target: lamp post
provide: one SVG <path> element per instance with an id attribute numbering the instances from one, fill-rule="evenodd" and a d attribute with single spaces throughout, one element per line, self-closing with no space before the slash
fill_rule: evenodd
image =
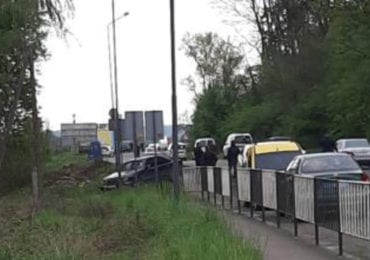
<path id="1" fill-rule="evenodd" d="M 112 105 L 115 105 L 114 114 L 115 126 L 115 142 L 116 164 L 116 169 L 118 173 L 118 185 L 121 186 L 121 171 L 120 167 L 121 163 L 121 142 L 119 116 L 119 110 L 118 87 L 117 64 L 116 38 L 116 20 L 120 19 L 128 15 L 128 12 L 125 13 L 120 17 L 116 19 L 115 14 L 115 0 L 112 0 L 111 6 L 112 10 L 112 20 L 108 25 L 108 40 L 110 40 L 109 33 L 109 25 L 112 24 L 113 38 L 113 56 L 114 78 L 114 92 L 113 89 L 113 85 L 111 82 L 111 89 L 112 93 L 111 95 L 112 101 Z M 110 65 L 111 65 L 110 45 L 108 41 Z M 114 95 L 115 97 L 115 104 L 114 104 Z M 110 70 L 110 75 L 112 74 Z M 112 81 L 112 75 L 111 78 Z"/>
<path id="2" fill-rule="evenodd" d="M 170 23 L 171 45 L 171 58 L 172 92 L 172 131 L 173 153 L 173 170 L 172 177 L 173 175 L 174 194 L 174 198 L 176 202 L 179 200 L 179 192 L 180 188 L 179 183 L 179 174 L 178 151 L 178 138 L 177 115 L 177 107 L 176 84 L 176 58 L 175 35 L 175 9 L 174 0 L 170 0 Z"/>

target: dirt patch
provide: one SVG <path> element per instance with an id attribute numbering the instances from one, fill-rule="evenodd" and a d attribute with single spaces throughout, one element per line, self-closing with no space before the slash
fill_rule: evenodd
<path id="1" fill-rule="evenodd" d="M 99 176 L 103 173 L 107 174 L 111 170 L 110 164 L 103 162 L 96 163 L 92 162 L 86 165 L 70 164 L 64 165 L 62 169 L 51 173 L 45 178 L 44 183 L 47 186 L 51 186 L 55 185 L 62 186 L 79 186 L 88 183 L 90 183 L 92 179 Z"/>

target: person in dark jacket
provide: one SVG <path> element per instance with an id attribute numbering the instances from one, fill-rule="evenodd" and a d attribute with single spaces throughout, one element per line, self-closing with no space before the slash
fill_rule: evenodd
<path id="1" fill-rule="evenodd" d="M 228 149 L 227 156 L 228 163 L 229 169 L 229 171 L 236 179 L 237 175 L 237 168 L 238 156 L 240 152 L 234 141 L 232 141 L 231 144 L 230 148 Z M 233 173 L 232 171 L 233 169 Z"/>
<path id="2" fill-rule="evenodd" d="M 204 154 L 205 160 L 205 165 L 208 166 L 215 166 L 217 162 L 217 155 L 212 146 L 213 145 L 208 145 Z"/>
<path id="3" fill-rule="evenodd" d="M 204 158 L 204 153 L 200 144 L 201 143 L 197 143 L 196 148 L 194 150 L 194 154 L 196 166 L 203 166 L 205 165 Z"/>
<path id="4" fill-rule="evenodd" d="M 327 134 L 326 133 L 320 141 L 320 145 L 322 149 L 322 152 L 333 152 L 337 150 L 336 148 L 335 141 Z"/>

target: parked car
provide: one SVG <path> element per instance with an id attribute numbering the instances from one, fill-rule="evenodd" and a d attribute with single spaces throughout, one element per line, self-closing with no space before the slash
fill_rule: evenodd
<path id="1" fill-rule="evenodd" d="M 102 156 L 105 156 L 110 157 L 114 155 L 114 151 L 113 150 L 111 147 L 112 146 L 105 145 L 101 145 Z"/>
<path id="2" fill-rule="evenodd" d="M 343 153 L 329 152 L 331 153 L 320 153 L 299 155 L 294 158 L 290 163 L 286 169 L 287 173 L 298 174 L 304 176 L 309 176 L 330 179 L 352 180 L 361 181 L 368 181 L 369 179 L 367 175 L 363 171 L 358 164 L 349 154 Z"/>
<path id="3" fill-rule="evenodd" d="M 305 153 L 301 146 L 297 143 L 292 141 L 274 141 L 272 142 L 260 142 L 247 148 L 244 155 L 246 158 L 246 165 L 244 166 L 254 169 L 282 170 L 285 170 L 293 158 L 296 156 Z"/>
<path id="4" fill-rule="evenodd" d="M 248 151 L 252 146 L 253 148 L 254 144 L 248 144 L 246 145 L 245 145 L 241 153 L 239 154 L 238 159 L 238 163 L 240 167 L 247 167 L 248 163 Z"/>
<path id="5" fill-rule="evenodd" d="M 254 143 L 253 142 L 253 140 L 251 134 L 247 133 L 232 133 L 227 136 L 225 143 L 223 147 L 223 153 L 225 158 L 227 157 L 228 149 L 230 148 L 232 140 L 235 144 L 239 149 L 241 153 L 242 152 L 244 148 L 245 145 Z"/>
<path id="6" fill-rule="evenodd" d="M 153 154 L 155 151 L 156 148 L 157 152 L 159 151 L 159 145 L 157 144 L 152 143 L 148 145 L 145 149 L 145 154 Z"/>
<path id="7" fill-rule="evenodd" d="M 336 143 L 337 151 L 347 153 L 353 156 L 354 159 L 362 166 L 370 166 L 370 146 L 368 140 L 365 138 L 353 138 L 349 139 L 338 139 Z"/>
<path id="8" fill-rule="evenodd" d="M 79 153 L 89 153 L 91 149 L 91 142 L 85 142 L 83 143 L 79 143 L 78 150 Z"/>
<path id="9" fill-rule="evenodd" d="M 187 159 L 186 148 L 186 144 L 181 142 L 179 142 L 178 145 L 178 158 L 181 160 L 185 160 Z M 173 144 L 171 143 L 168 147 L 168 153 L 169 157 L 173 158 Z"/>
<path id="10" fill-rule="evenodd" d="M 133 142 L 131 141 L 122 141 L 121 146 L 121 152 L 132 152 L 133 150 Z"/>
<path id="11" fill-rule="evenodd" d="M 216 145 L 216 142 L 214 138 L 209 137 L 205 137 L 203 138 L 199 138 L 195 140 L 194 144 L 194 148 L 196 148 L 199 143 L 201 147 L 205 147 L 209 145 L 209 144 L 213 144 Z"/>
<path id="12" fill-rule="evenodd" d="M 128 185 L 135 184 L 139 182 L 153 182 L 156 180 L 155 171 L 155 158 L 154 154 L 149 156 L 144 156 L 133 159 L 128 161 L 121 166 L 121 184 Z M 171 175 L 173 162 L 171 158 L 161 155 L 157 155 L 157 162 L 158 172 L 161 180 L 171 180 Z M 119 180 L 119 176 L 118 172 L 115 172 L 103 178 L 103 183 L 101 187 L 102 190 L 107 190 L 114 189 L 118 187 Z"/>

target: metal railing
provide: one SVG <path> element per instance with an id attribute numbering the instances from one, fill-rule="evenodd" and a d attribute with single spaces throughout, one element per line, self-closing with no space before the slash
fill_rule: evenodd
<path id="1" fill-rule="evenodd" d="M 232 177 L 227 168 L 213 167 L 184 167 L 183 172 L 183 186 L 185 192 L 201 192 L 203 198 L 207 193 L 207 201 L 213 194 L 213 203 L 217 205 L 217 197 L 221 197 L 222 207 L 224 207 L 225 198 L 229 198 L 229 208 L 234 209 L 233 202 L 236 198 L 239 213 L 241 213 L 241 205 L 246 203 L 250 205 L 250 213 L 252 218 L 256 210 L 260 210 L 262 215 L 262 221 L 265 221 L 265 210 L 276 211 L 276 224 L 280 228 L 280 216 L 284 215 L 293 220 L 294 230 L 294 235 L 298 236 L 298 219 L 315 225 L 315 242 L 319 245 L 319 226 L 338 233 L 338 244 L 339 254 L 343 255 L 343 234 L 363 239 L 370 241 L 370 183 L 354 181 L 333 180 L 299 176 L 281 172 L 256 170 L 252 169 L 239 169 L 236 178 Z"/>

